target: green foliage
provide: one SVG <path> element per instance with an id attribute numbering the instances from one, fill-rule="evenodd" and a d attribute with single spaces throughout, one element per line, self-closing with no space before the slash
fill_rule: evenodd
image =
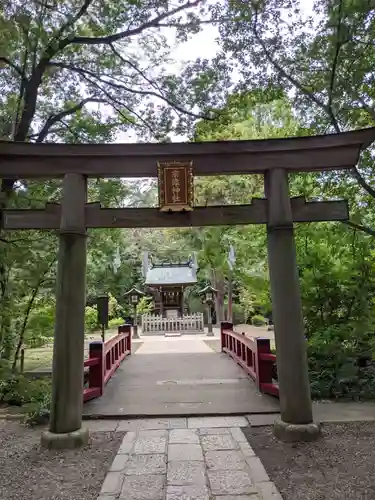
<path id="1" fill-rule="evenodd" d="M 11 372 L 8 365 L 0 364 L 0 404 L 6 404 L 11 406 L 22 407 L 26 409 L 25 418 L 25 423 L 32 425 L 44 424 L 48 422 L 50 413 L 51 395 L 51 378 L 42 378 L 30 379 L 21 374 L 16 374 Z"/>
<path id="2" fill-rule="evenodd" d="M 247 322 L 247 317 L 241 305 L 235 303 L 234 302 L 232 306 L 233 322 L 235 324 L 243 324 Z"/>
<path id="3" fill-rule="evenodd" d="M 94 307 L 86 306 L 85 311 L 85 333 L 88 333 L 94 331 L 98 326 L 98 313 L 96 307 Z"/>
<path id="4" fill-rule="evenodd" d="M 36 348 L 44 345 L 52 341 L 54 332 L 55 316 L 55 304 L 42 304 L 38 307 L 36 303 L 30 314 L 24 343 L 26 347 Z"/>
<path id="5" fill-rule="evenodd" d="M 44 425 L 48 423 L 50 418 L 51 398 L 51 393 L 50 391 L 43 394 L 43 396 L 39 399 L 30 403 L 28 406 L 28 410 L 24 421 L 27 425 L 31 426 L 38 425 Z"/>
<path id="6" fill-rule="evenodd" d="M 375 363 L 372 356 L 370 335 L 365 334 L 360 337 L 351 325 L 342 325 L 316 331 L 314 335 L 309 341 L 308 350 L 310 382 L 312 397 L 322 399 L 334 398 L 359 399 L 375 399 Z"/>
<path id="7" fill-rule="evenodd" d="M 252 325 L 257 326 L 262 326 L 266 325 L 267 321 L 266 320 L 263 316 L 259 315 L 254 315 L 251 319 L 251 321 Z"/>
<path id="8" fill-rule="evenodd" d="M 118 327 L 124 324 L 126 322 L 122 319 L 124 318 L 111 318 L 113 319 L 109 320 L 108 327 L 109 329 L 113 329 Z"/>
<path id="9" fill-rule="evenodd" d="M 138 305 L 137 306 L 137 313 L 140 314 L 147 314 L 152 312 L 153 306 L 153 302 L 151 297 L 147 296 L 143 296 L 139 301 Z"/>
<path id="10" fill-rule="evenodd" d="M 109 294 L 109 301 L 108 308 L 109 318 L 116 318 L 119 314 L 121 312 L 119 304 L 116 298 L 110 293 Z"/>
<path id="11" fill-rule="evenodd" d="M 44 400 L 46 394 L 49 394 L 51 389 L 51 380 L 42 378 L 38 379 L 31 379 L 19 374 L 4 373 L 3 371 L 0 381 L 0 402 L 6 403 L 10 405 L 21 406 L 30 403 L 38 402 Z"/>

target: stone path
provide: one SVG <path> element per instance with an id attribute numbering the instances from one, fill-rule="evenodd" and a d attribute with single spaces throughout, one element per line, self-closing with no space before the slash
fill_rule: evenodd
<path id="1" fill-rule="evenodd" d="M 213 351 L 203 340 L 208 339 L 212 342 L 220 342 L 219 338 L 208 337 L 196 335 L 185 335 L 177 338 L 153 337 L 141 337 L 143 343 L 136 353 L 125 360 L 107 385 L 103 396 L 84 405 L 84 415 L 98 418 L 110 416 L 120 418 L 140 416 L 236 414 L 278 412 L 279 404 L 276 398 L 259 394 L 254 384 L 240 367 L 228 355 Z"/>
<path id="2" fill-rule="evenodd" d="M 195 417 L 186 419 L 140 420 L 124 422 L 123 430 L 131 428 L 126 434 L 103 484 L 98 500 L 282 500 L 281 495 L 269 478 L 261 462 L 248 443 L 241 429 L 249 425 L 245 417 Z"/>

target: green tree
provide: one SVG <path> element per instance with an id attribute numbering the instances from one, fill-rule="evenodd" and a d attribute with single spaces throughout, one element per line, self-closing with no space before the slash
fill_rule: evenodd
<path id="1" fill-rule="evenodd" d="M 165 140 L 171 131 L 183 132 L 196 117 L 204 116 L 225 87 L 224 80 L 212 73 L 211 79 L 207 81 L 208 61 L 198 59 L 174 74 L 166 69 L 171 49 L 165 34 L 168 29 L 174 33 L 177 42 L 182 41 L 199 30 L 199 16 L 204 12 L 202 0 L 178 0 L 172 7 L 168 2 L 144 1 L 61 0 L 49 2 L 42 0 L 3 0 L 0 9 L 0 86 L 3 91 L 0 97 L 0 138 L 5 140 L 41 142 L 109 142 L 114 140 L 118 132 L 135 132 L 142 137 Z M 9 283 L 12 250 L 7 243 L 10 237 L 1 229 L 2 217 L 0 217 L 0 347 L 5 337 L 10 336 L 12 301 Z M 0 199 L 0 214 L 6 206 L 19 206 L 18 180 L 14 178 L 1 180 Z M 59 183 L 47 182 L 55 194 L 41 200 L 59 200 Z M 110 183 L 100 183 L 100 190 L 110 192 Z M 28 196 L 33 194 L 27 186 Z"/>
<path id="2" fill-rule="evenodd" d="M 266 93 L 257 91 L 238 93 L 229 97 L 225 108 L 221 109 L 217 120 L 206 122 L 199 122 L 196 127 L 194 137 L 196 141 L 241 139 L 261 139 L 300 135 L 304 132 L 293 114 L 291 103 L 281 91 L 270 87 Z M 253 243 L 260 240 L 265 249 L 265 229 L 252 226 L 246 227 L 220 227 L 195 229 L 183 232 L 190 236 L 192 247 L 199 251 L 199 261 L 205 277 L 218 291 L 216 302 L 216 316 L 218 321 L 224 320 L 224 306 L 229 270 L 227 260 L 229 247 L 232 243 L 236 247 L 237 261 L 233 278 L 248 284 L 256 271 L 257 275 L 260 266 L 264 267 L 265 257 L 264 249 L 260 251 L 259 246 Z M 254 175 L 242 176 L 219 176 L 212 178 L 200 178 L 195 182 L 196 200 L 197 205 L 248 204 L 253 197 L 263 197 L 263 177 Z"/>
<path id="3" fill-rule="evenodd" d="M 235 0 L 223 2 L 213 13 L 220 26 L 222 52 L 221 57 L 231 68 L 235 62 L 240 78 L 239 86 L 267 90 L 271 85 L 281 88 L 293 97 L 294 110 L 302 124 L 316 133 L 333 133 L 363 127 L 375 126 L 373 72 L 375 21 L 372 5 L 368 2 L 343 0 L 317 0 L 313 5 L 312 12 L 308 14 L 299 1 L 291 3 L 285 0 L 273 0 L 245 2 Z M 373 216 L 375 192 L 372 150 L 366 150 L 361 156 L 358 166 L 351 171 L 352 178 L 343 173 L 322 174 L 321 182 L 349 187 L 354 183 L 367 209 L 355 214 L 348 224 L 375 236 Z"/>

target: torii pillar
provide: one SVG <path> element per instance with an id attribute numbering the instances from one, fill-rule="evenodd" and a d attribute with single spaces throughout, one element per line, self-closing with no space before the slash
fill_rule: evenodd
<path id="1" fill-rule="evenodd" d="M 78 174 L 66 174 L 63 181 L 63 193 L 61 209 L 56 298 L 56 318 L 54 340 L 52 382 L 52 398 L 49 431 L 42 433 L 41 443 L 43 447 L 54 449 L 66 449 L 78 447 L 87 444 L 89 436 L 87 429 L 82 427 L 83 386 L 85 298 L 86 280 L 86 245 L 85 206 L 87 194 L 87 182 L 85 176 Z"/>
<path id="2" fill-rule="evenodd" d="M 275 422 L 274 433 L 276 437 L 283 441 L 310 441 L 316 439 L 320 433 L 320 426 L 313 422 L 312 406 L 308 373 L 307 350 L 307 343 L 304 334 L 304 328 L 293 224 L 291 204 L 288 186 L 288 172 L 283 169 L 271 169 L 265 175 L 265 190 L 268 201 L 268 215 L 267 232 L 269 269 L 271 286 L 272 306 L 277 356 L 277 365 L 280 401 L 281 419 Z"/>

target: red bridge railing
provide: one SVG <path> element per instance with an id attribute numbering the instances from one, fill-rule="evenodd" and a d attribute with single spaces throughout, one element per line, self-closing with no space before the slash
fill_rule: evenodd
<path id="1" fill-rule="evenodd" d="M 131 325 L 123 325 L 118 328 L 118 335 L 104 342 L 98 341 L 89 343 L 89 358 L 84 361 L 84 368 L 88 367 L 88 372 L 85 378 L 86 384 L 83 395 L 84 402 L 101 396 L 104 392 L 104 388 L 107 383 L 126 356 L 131 354 Z"/>
<path id="2" fill-rule="evenodd" d="M 245 371 L 255 382 L 259 391 L 263 393 L 279 396 L 279 391 L 278 384 L 274 382 L 273 377 L 274 370 L 273 367 L 276 361 L 276 355 L 271 353 L 270 344 L 270 339 L 260 337 L 254 338 L 246 337 L 244 333 L 242 334 L 233 331 L 233 323 L 222 322 L 221 327 L 221 350 L 231 356 Z"/>

